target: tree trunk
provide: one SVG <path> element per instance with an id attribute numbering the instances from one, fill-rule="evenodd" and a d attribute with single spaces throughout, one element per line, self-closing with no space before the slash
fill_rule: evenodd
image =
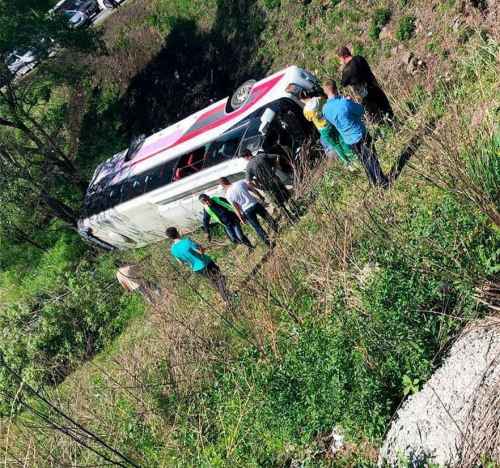
<path id="1" fill-rule="evenodd" d="M 2 126 L 6 126 L 12 128 L 18 128 L 18 126 L 13 122 L 8 120 L 1 117 L 0 118 L 0 125 Z"/>
<path id="2" fill-rule="evenodd" d="M 52 211 L 58 218 L 68 223 L 75 228 L 77 227 L 78 216 L 71 207 L 60 201 L 54 198 L 42 189 L 41 194 L 42 198 L 45 203 Z"/>
<path id="3" fill-rule="evenodd" d="M 67 176 L 69 181 L 77 186 L 81 193 L 84 194 L 88 185 L 88 181 L 83 178 L 74 164 L 39 123 L 23 109 L 19 104 L 15 102 L 15 97 L 10 98 L 2 93 L 3 98 L 7 105 L 13 120 L 8 120 L 4 118 L 0 118 L 0 124 L 12 128 L 16 128 L 25 134 L 38 148 L 41 154 L 51 161 Z M 29 127 L 26 122 L 30 123 L 33 128 Z"/>
<path id="4" fill-rule="evenodd" d="M 45 252 L 48 250 L 35 241 L 23 230 L 14 224 L 12 224 L 14 233 L 14 236 L 21 242 L 29 243 L 31 245 Z"/>

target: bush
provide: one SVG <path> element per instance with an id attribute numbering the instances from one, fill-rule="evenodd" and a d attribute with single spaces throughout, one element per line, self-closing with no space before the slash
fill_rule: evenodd
<path id="1" fill-rule="evenodd" d="M 122 331 L 131 317 L 142 312 L 141 300 L 134 296 L 124 296 L 114 277 L 114 267 L 111 260 L 102 259 L 98 265 L 84 260 L 68 261 L 74 253 L 75 237 L 64 234 L 51 250 L 42 256 L 25 283 L 19 290 L 17 300 L 0 308 L 0 327 L 3 331 L 0 343 L 0 351 L 9 365 L 21 373 L 28 382 L 37 387 L 62 381 L 77 365 L 102 350 L 103 346 Z M 0 375 L 0 388 L 9 390 L 13 382 L 5 376 Z M 5 409 L 0 406 L 0 413 Z"/>
<path id="2" fill-rule="evenodd" d="M 270 10 L 278 8 L 281 6 L 281 0 L 263 0 L 264 2 L 265 7 Z"/>
<path id="3" fill-rule="evenodd" d="M 401 18 L 399 23 L 398 28 L 396 32 L 396 38 L 401 41 L 405 41 L 410 39 L 414 35 L 415 29 L 415 23 L 416 19 L 413 15 L 408 15 Z"/>
<path id="4" fill-rule="evenodd" d="M 375 10 L 372 18 L 370 27 L 369 32 L 369 37 L 374 40 L 377 40 L 383 27 L 390 21 L 392 14 L 390 8 L 379 8 Z"/>

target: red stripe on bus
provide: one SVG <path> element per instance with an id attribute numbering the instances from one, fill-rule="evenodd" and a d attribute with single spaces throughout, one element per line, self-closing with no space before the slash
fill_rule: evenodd
<path id="1" fill-rule="evenodd" d="M 266 95 L 277 83 L 281 79 L 283 75 L 280 75 L 254 88 L 248 104 L 237 110 L 207 125 L 194 130 L 189 131 L 176 142 L 175 145 L 183 143 L 209 130 L 211 130 L 239 116 L 246 111 L 248 107 L 254 105 Z M 199 126 L 202 120 L 206 119 L 215 112 L 220 111 L 220 105 L 219 107 L 208 112 L 202 115 L 192 127 L 195 127 Z"/>
<path id="2" fill-rule="evenodd" d="M 214 108 L 202 114 L 186 133 L 173 143 L 158 150 L 140 159 L 134 160 L 126 167 L 128 168 L 155 156 L 164 151 L 187 141 L 207 131 L 218 127 L 238 117 L 247 110 L 249 106 L 256 104 L 260 100 L 277 84 L 284 74 L 281 74 L 276 77 L 256 87 L 252 91 L 252 95 L 248 103 L 241 108 L 229 114 L 224 114 L 224 117 L 218 119 L 207 125 L 202 126 L 203 120 L 207 120 L 214 114 L 218 112 L 224 112 L 226 101 Z M 190 129 L 197 128 L 194 130 Z"/>

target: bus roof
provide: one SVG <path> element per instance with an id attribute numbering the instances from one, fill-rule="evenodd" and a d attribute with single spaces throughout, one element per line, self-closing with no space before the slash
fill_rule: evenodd
<path id="1" fill-rule="evenodd" d="M 97 186 L 105 179 L 106 186 L 114 185 L 131 176 L 136 175 L 196 149 L 212 141 L 264 104 L 284 95 L 286 86 L 290 80 L 282 80 L 285 76 L 297 73 L 299 67 L 293 66 L 276 73 L 258 82 L 253 86 L 250 97 L 245 105 L 227 114 L 226 109 L 228 98 L 223 99 L 152 135 L 139 144 L 137 149 L 127 158 L 128 149 L 115 155 L 98 166 L 89 187 L 91 189 Z"/>

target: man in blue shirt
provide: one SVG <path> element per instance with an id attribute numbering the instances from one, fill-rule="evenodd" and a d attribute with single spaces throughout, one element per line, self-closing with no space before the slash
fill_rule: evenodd
<path id="1" fill-rule="evenodd" d="M 377 155 L 373 147 L 373 143 L 371 138 L 362 119 L 364 112 L 363 106 L 349 99 L 339 95 L 336 84 L 333 80 L 329 80 L 323 85 L 323 89 L 328 98 L 326 103 L 323 108 L 323 114 L 326 120 L 335 126 L 343 139 L 351 148 L 356 154 L 363 165 L 369 179 L 372 184 L 387 188 L 388 184 L 388 179 L 383 173 L 378 160 Z"/>
<path id="2" fill-rule="evenodd" d="M 210 282 L 218 291 L 225 303 L 229 302 L 230 294 L 226 287 L 226 281 L 218 266 L 209 256 L 205 255 L 205 249 L 197 243 L 186 237 L 181 238 L 178 230 L 174 227 L 169 227 L 166 231 L 167 237 L 173 241 L 171 248 L 171 253 L 174 258 L 181 263 L 186 265 L 195 273 L 206 277 Z"/>

